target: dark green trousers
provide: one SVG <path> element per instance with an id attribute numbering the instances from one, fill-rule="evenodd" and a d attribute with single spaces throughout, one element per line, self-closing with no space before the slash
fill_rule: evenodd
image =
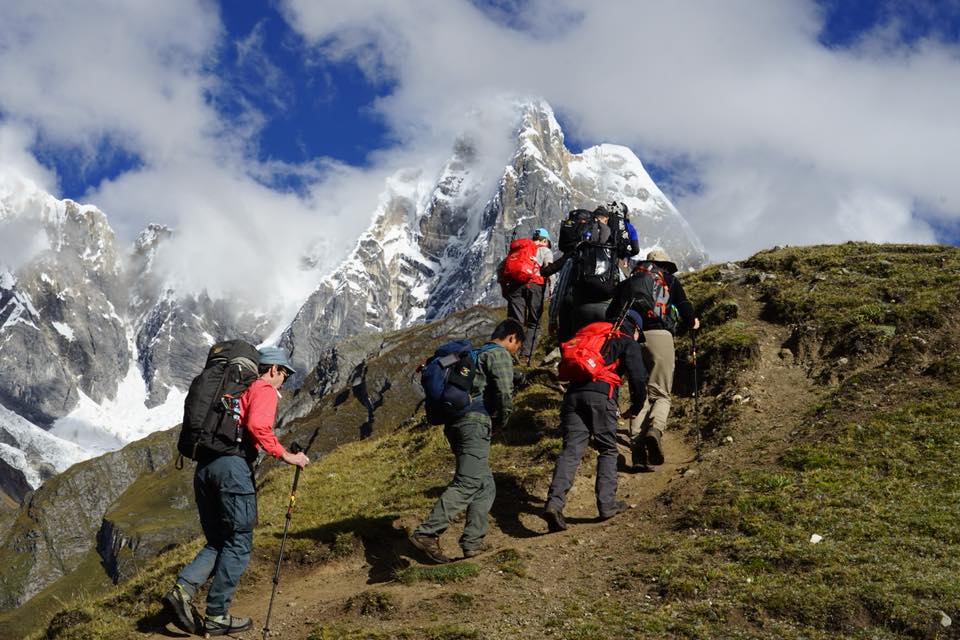
<path id="1" fill-rule="evenodd" d="M 438 500 L 427 518 L 420 524 L 415 533 L 439 537 L 449 526 L 451 521 L 460 513 L 466 510 L 466 522 L 459 543 L 464 551 L 479 548 L 488 529 L 488 516 L 496 495 L 494 478 L 489 465 L 491 422 L 489 416 L 479 413 L 469 413 L 463 418 L 445 427 L 444 431 L 456 460 L 456 469 L 453 479 Z"/>

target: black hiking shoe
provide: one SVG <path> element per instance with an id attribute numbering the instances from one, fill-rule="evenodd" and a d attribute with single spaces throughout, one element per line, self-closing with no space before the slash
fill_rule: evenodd
<path id="1" fill-rule="evenodd" d="M 561 510 L 553 507 L 549 507 L 544 508 L 543 517 L 547 523 L 549 532 L 557 532 L 566 530 L 567 526 Z"/>
<path id="2" fill-rule="evenodd" d="M 213 636 L 217 636 L 231 634 L 248 630 L 253 626 L 252 620 L 249 618 L 236 617 L 229 614 L 221 616 L 205 616 L 203 630 L 206 635 Z"/>
<path id="3" fill-rule="evenodd" d="M 181 584 L 176 583 L 173 588 L 162 597 L 162 601 L 164 606 L 171 615 L 176 626 L 182 630 L 192 634 L 196 634 L 198 626 L 197 622 L 191 602 L 191 596 L 186 592 Z"/>
<path id="4" fill-rule="evenodd" d="M 646 448 L 648 464 L 653 465 L 662 465 L 664 462 L 664 457 L 661 445 L 661 440 L 662 434 L 660 430 L 655 428 L 650 428 L 643 438 L 643 442 Z"/>
<path id="5" fill-rule="evenodd" d="M 493 546 L 489 543 L 483 542 L 478 546 L 474 548 L 468 549 L 463 549 L 463 554 L 464 558 L 473 558 L 493 550 Z"/>
<path id="6" fill-rule="evenodd" d="M 632 468 L 636 469 L 640 467 L 646 467 L 648 464 L 647 450 L 645 444 L 639 436 L 632 442 L 630 447 Z"/>
<path id="7" fill-rule="evenodd" d="M 599 520 L 603 521 L 612 518 L 618 514 L 625 511 L 630 507 L 623 500 L 616 500 L 610 508 L 600 511 Z"/>
<path id="8" fill-rule="evenodd" d="M 410 543 L 417 549 L 421 551 L 430 561 L 436 564 L 443 564 L 451 562 L 451 559 L 444 554 L 439 544 L 439 540 L 437 537 L 424 534 L 413 533 L 409 538 Z"/>

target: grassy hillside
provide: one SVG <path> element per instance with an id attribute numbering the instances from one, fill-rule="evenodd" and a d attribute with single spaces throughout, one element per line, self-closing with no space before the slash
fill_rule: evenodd
<path id="1" fill-rule="evenodd" d="M 717 638 L 951 638 L 960 624 L 960 471 L 954 463 L 960 453 L 960 328 L 952 311 L 960 300 L 960 249 L 850 243 L 838 246 L 786 248 L 763 252 L 741 264 L 717 265 L 685 277 L 684 285 L 705 320 L 698 337 L 699 413 L 694 411 L 690 338 L 678 340 L 677 400 L 666 442 L 669 462 L 652 474 L 621 472 L 621 492 L 635 508 L 607 523 L 593 522 L 591 455 L 586 456 L 567 511 L 570 531 L 548 535 L 538 516 L 560 442 L 557 421 L 560 392 L 549 369 L 536 369 L 517 399 L 518 413 L 496 438 L 491 457 L 499 489 L 490 531 L 496 553 L 442 567 L 423 566 L 404 542 L 406 532 L 424 515 L 451 475 L 452 460 L 440 430 L 423 424 L 407 391 L 385 399 L 383 406 L 408 407 L 390 416 L 397 424 L 364 440 L 342 444 L 302 475 L 272 628 L 289 638 Z M 38 638 L 168 638 L 158 600 L 198 541 L 165 551 L 124 584 L 103 595 L 67 603 Z M 268 473 L 263 485 L 253 561 L 238 591 L 235 609 L 262 625 L 293 472 L 285 466 Z M 294 422 L 290 433 L 303 439 L 336 413 L 366 418 L 355 397 Z M 460 525 L 454 524 L 443 545 L 453 551 Z"/>

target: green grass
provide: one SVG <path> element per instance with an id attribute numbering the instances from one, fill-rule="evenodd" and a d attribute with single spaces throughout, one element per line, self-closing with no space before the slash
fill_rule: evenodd
<path id="1" fill-rule="evenodd" d="M 512 547 L 498 551 L 493 557 L 495 563 L 496 562 L 498 570 L 505 574 L 520 577 L 527 577 L 527 568 L 526 563 L 521 553 Z"/>
<path id="2" fill-rule="evenodd" d="M 815 343 L 807 355 L 865 354 L 890 359 L 887 367 L 847 377 L 827 402 L 809 412 L 807 432 L 796 433 L 777 465 L 742 469 L 713 483 L 686 512 L 673 514 L 675 527 L 654 538 L 638 535 L 628 561 L 610 575 L 608 592 L 578 594 L 543 613 L 543 637 L 612 639 L 661 636 L 679 638 L 947 638 L 939 623 L 939 610 L 960 622 L 960 525 L 956 516 L 960 485 L 960 360 L 952 311 L 960 290 L 960 251 L 945 247 L 904 247 L 849 244 L 836 247 L 787 248 L 761 253 L 745 263 L 745 283 L 728 281 L 719 265 L 684 277 L 684 286 L 706 323 L 698 344 L 703 386 L 717 393 L 735 388 L 737 372 L 755 363 L 760 333 L 743 313 L 744 295 L 758 296 L 766 320 L 810 329 Z M 408 566 L 395 555 L 404 537 L 394 521 L 422 517 L 450 478 L 453 462 L 441 430 L 392 406 L 397 422 L 371 439 L 343 444 L 303 472 L 287 543 L 288 562 L 308 564 L 359 553 L 384 564 L 385 578 L 450 583 L 470 579 L 482 570 L 476 563 L 457 563 L 436 567 Z M 529 498 L 530 487 L 542 486 L 562 445 L 557 427 L 560 395 L 546 374 L 534 371 L 532 384 L 516 395 L 517 412 L 503 433 L 496 434 L 491 459 L 500 489 L 496 508 L 510 510 Z M 135 637 L 156 622 L 160 596 L 199 544 L 195 541 L 156 558 L 127 583 L 105 596 L 86 595 L 66 605 L 52 627 L 63 639 Z M 255 534 L 255 559 L 248 574 L 267 581 L 283 528 L 293 469 L 279 466 L 268 475 L 260 494 L 260 522 Z M 452 626 L 402 628 L 388 632 L 333 625 L 314 628 L 311 638 L 480 638 L 478 631 Z M 718 433 L 738 419 L 737 408 L 703 400 L 707 434 Z M 483 565 L 519 577 L 531 570 L 520 553 L 506 548 Z M 390 617 L 390 602 L 374 595 L 350 605 L 362 616 Z M 678 381 L 690 352 L 690 338 L 678 339 Z M 162 498 L 138 487 L 129 497 L 151 505 Z M 452 593 L 451 602 L 472 605 L 474 596 Z M 809 543 L 814 532 L 824 537 L 818 545 Z"/>
<path id="3" fill-rule="evenodd" d="M 476 564 L 463 561 L 434 566 L 427 566 L 413 565 L 399 569 L 394 574 L 396 579 L 401 583 L 409 586 L 421 582 L 432 582 L 438 584 L 457 583 L 479 575 L 480 567 Z"/>
<path id="4" fill-rule="evenodd" d="M 619 574 L 613 583 L 620 593 L 655 594 L 647 611 L 625 610 L 615 602 L 603 600 L 590 604 L 591 617 L 563 637 L 618 638 L 638 630 L 648 633 L 662 632 L 682 637 L 734 637 L 735 629 L 749 637 L 948 638 L 947 631 L 939 626 L 941 610 L 956 620 L 960 615 L 960 555 L 960 518 L 956 518 L 960 484 L 960 388 L 935 383 L 889 401 L 888 407 L 863 416 L 848 401 L 849 386 L 813 416 L 808 442 L 792 447 L 775 468 L 743 470 L 709 488 L 702 500 L 680 519 L 678 531 L 652 545 L 647 541 L 638 542 L 638 551 L 650 553 L 650 562 L 641 562 Z M 857 393 L 871 385 L 883 390 L 885 378 L 856 379 Z M 810 543 L 812 533 L 824 538 L 817 544 Z"/>
<path id="5" fill-rule="evenodd" d="M 876 245 L 864 243 L 847 243 L 842 245 L 819 247 L 795 247 L 761 252 L 744 263 L 747 268 L 778 274 L 777 278 L 765 280 L 760 287 L 767 314 L 781 323 L 814 326 L 834 355 L 870 353 L 882 348 L 898 333 L 925 333 L 944 326 L 952 317 L 952 309 L 960 299 L 960 252 L 950 247 L 907 245 Z"/>

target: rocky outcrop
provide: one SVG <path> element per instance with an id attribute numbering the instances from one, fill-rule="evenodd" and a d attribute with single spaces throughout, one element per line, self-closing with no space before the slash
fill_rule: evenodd
<path id="1" fill-rule="evenodd" d="M 0 274 L 0 355 L 5 364 L 0 371 L 0 402 L 37 425 L 46 426 L 69 411 L 77 402 L 79 392 L 97 402 L 115 395 L 119 379 L 126 370 L 130 358 L 123 320 L 118 314 L 124 307 L 124 296 L 114 236 L 103 213 L 92 207 L 48 198 L 29 201 L 33 207 L 19 213 L 23 218 L 34 222 L 36 231 L 42 235 L 45 247 L 14 273 L 8 268 Z"/>
<path id="2" fill-rule="evenodd" d="M 172 389 L 186 389 L 203 364 L 210 346 L 219 340 L 241 338 L 257 345 L 271 328 L 270 318 L 250 312 L 229 300 L 215 299 L 204 293 L 198 295 L 181 293 L 164 281 L 163 276 L 152 269 L 156 252 L 175 233 L 165 226 L 152 224 L 138 236 L 131 254 L 128 276 L 133 294 L 129 302 L 129 316 L 135 332 L 135 341 L 138 363 L 147 387 L 147 406 L 155 406 L 163 403 Z"/>
<path id="3" fill-rule="evenodd" d="M 172 463 L 175 453 L 175 433 L 171 431 L 155 434 L 122 449 L 76 465 L 49 480 L 29 497 L 0 544 L 0 564 L 5 567 L 0 578 L 0 610 L 6 610 L 20 605 L 49 584 L 75 569 L 85 553 L 93 549 L 105 514 L 111 506 L 137 479 Z"/>

